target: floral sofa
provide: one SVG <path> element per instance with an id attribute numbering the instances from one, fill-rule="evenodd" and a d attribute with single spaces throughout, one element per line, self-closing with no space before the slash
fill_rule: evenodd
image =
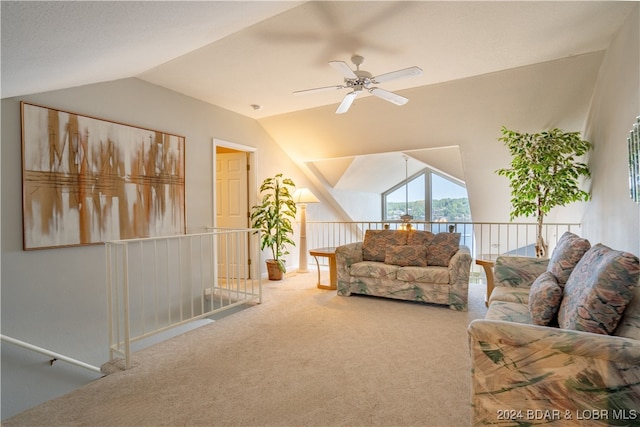
<path id="1" fill-rule="evenodd" d="M 467 311 L 469 273 L 472 261 L 469 248 L 460 244 L 460 233 L 440 233 L 436 234 L 426 231 L 367 230 L 363 242 L 353 243 L 338 247 L 336 251 L 337 281 L 338 295 L 348 296 L 354 293 L 406 300 L 448 305 L 452 310 Z"/>
<path id="2" fill-rule="evenodd" d="M 562 426 L 571 425 L 640 425 L 640 266 L 637 256 L 598 244 L 592 247 L 588 241 L 570 233 L 564 233 L 550 259 L 515 257 L 498 257 L 494 270 L 496 283 L 485 319 L 474 320 L 468 328 L 472 367 L 472 425 L 490 425 L 513 426 L 542 424 Z"/>

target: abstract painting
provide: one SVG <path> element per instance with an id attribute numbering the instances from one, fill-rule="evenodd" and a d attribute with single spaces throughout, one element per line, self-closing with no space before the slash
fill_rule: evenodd
<path id="1" fill-rule="evenodd" d="M 23 248 L 27 250 L 66 246 L 99 244 L 106 241 L 185 234 L 185 137 L 99 119 L 22 102 L 21 107 L 22 129 L 23 231 Z"/>

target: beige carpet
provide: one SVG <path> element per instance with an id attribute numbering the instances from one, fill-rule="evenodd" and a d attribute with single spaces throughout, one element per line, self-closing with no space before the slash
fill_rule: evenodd
<path id="1" fill-rule="evenodd" d="M 24 412 L 4 422 L 4 426 L 403 426 L 466 426 L 470 419 L 470 365 L 466 329 L 469 322 L 485 315 L 482 284 L 470 285 L 470 312 L 457 312 L 445 307 L 360 296 L 340 297 L 334 292 L 315 288 L 316 273 L 291 275 L 281 282 L 264 282 L 264 304 L 256 305 L 197 329 L 135 353 L 132 369 L 111 374 L 73 392 Z"/>

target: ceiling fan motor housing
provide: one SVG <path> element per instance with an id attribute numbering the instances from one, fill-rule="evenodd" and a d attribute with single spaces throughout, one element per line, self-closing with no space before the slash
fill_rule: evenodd
<path id="1" fill-rule="evenodd" d="M 357 70 L 353 72 L 359 77 L 357 79 L 353 79 L 345 78 L 345 82 L 346 86 L 353 88 L 355 90 L 361 90 L 368 87 L 372 82 L 372 77 L 371 73 L 365 71 Z"/>

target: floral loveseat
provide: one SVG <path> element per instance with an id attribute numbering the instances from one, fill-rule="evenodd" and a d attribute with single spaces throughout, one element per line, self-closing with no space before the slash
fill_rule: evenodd
<path id="1" fill-rule="evenodd" d="M 436 234 L 426 231 L 367 230 L 363 242 L 353 243 L 338 247 L 336 251 L 337 279 L 338 295 L 347 296 L 353 293 L 407 300 L 449 305 L 454 310 L 467 311 L 469 273 L 472 261 L 469 248 L 460 244 L 460 233 L 440 233 Z"/>
<path id="2" fill-rule="evenodd" d="M 472 365 L 472 387 L 473 425 L 492 425 L 511 426 L 543 424 L 548 425 L 640 425 L 640 267 L 638 258 L 632 254 L 613 250 L 601 244 L 592 247 L 588 241 L 570 233 L 564 233 L 550 259 L 515 257 L 498 257 L 494 270 L 496 284 L 485 319 L 473 321 L 468 328 Z"/>

